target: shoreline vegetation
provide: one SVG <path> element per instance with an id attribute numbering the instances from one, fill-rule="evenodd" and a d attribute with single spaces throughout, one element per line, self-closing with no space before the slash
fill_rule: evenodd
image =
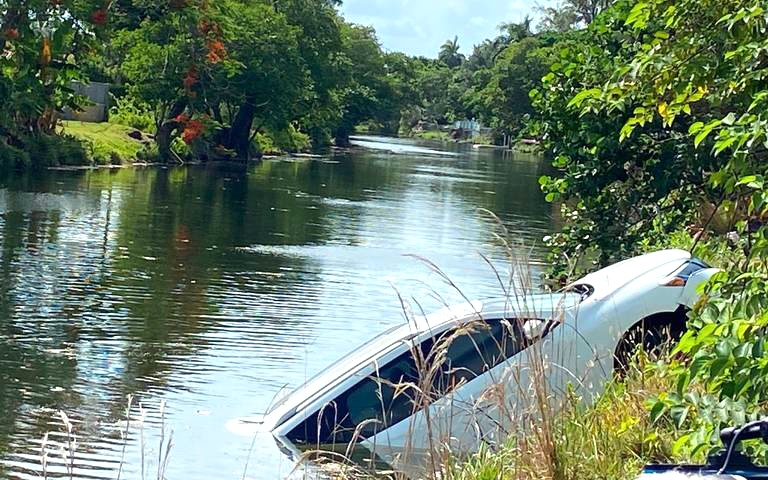
<path id="1" fill-rule="evenodd" d="M 378 133 L 391 136 L 417 131 L 421 125 L 445 126 L 476 118 L 488 133 L 476 143 L 496 145 L 509 138 L 538 138 L 538 132 L 523 132 L 533 111 L 528 93 L 545 72 L 541 49 L 551 42 L 551 33 L 533 33 L 530 21 L 502 26 L 498 37 L 477 46 L 469 57 L 461 53 L 458 39 L 444 43 L 437 58 L 413 57 L 383 50 L 372 28 L 345 21 L 333 0 L 285 1 L 235 0 L 213 3 L 184 0 L 159 10 L 140 2 L 111 2 L 106 8 L 99 0 L 64 0 L 22 8 L 11 5 L 0 7 L 0 49 L 4 67 L 0 76 L 0 94 L 8 100 L 0 108 L 0 163 L 11 169 L 125 163 L 131 154 L 152 156 L 153 161 L 170 164 L 216 161 L 244 162 L 279 153 L 306 152 L 349 147 L 349 136 L 362 125 L 376 125 Z M 72 137 L 62 131 L 59 113 L 104 107 L 110 122 L 145 132 L 154 145 L 137 151 L 128 145 L 100 145 L 96 136 Z M 79 94 L 90 81 L 110 86 L 111 98 L 95 104 Z M 61 155 L 38 154 L 40 149 L 60 150 Z M 52 26 L 43 32 L 35 26 L 44 21 Z M 528 62 L 527 54 L 537 56 L 534 63 Z"/>

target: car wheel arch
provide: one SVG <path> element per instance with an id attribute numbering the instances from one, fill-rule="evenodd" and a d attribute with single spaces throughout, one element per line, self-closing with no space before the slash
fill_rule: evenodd
<path id="1" fill-rule="evenodd" d="M 689 309 L 681 305 L 674 311 L 659 312 L 646 316 L 631 326 L 621 337 L 618 341 L 614 353 L 614 371 L 619 374 L 625 374 L 638 348 L 642 347 L 647 351 L 651 351 L 660 347 L 669 341 L 676 343 L 687 330 L 688 313 Z"/>

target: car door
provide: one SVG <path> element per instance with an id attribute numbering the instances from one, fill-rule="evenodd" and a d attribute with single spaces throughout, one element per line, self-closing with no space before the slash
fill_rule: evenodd
<path id="1" fill-rule="evenodd" d="M 412 454 L 428 447 L 430 443 L 441 437 L 468 448 L 475 443 L 479 433 L 481 438 L 498 423 L 499 412 L 486 407 L 490 404 L 499 402 L 491 399 L 489 389 L 504 384 L 522 352 L 548 333 L 548 329 L 540 326 L 548 322 L 539 319 L 501 318 L 491 318 L 465 325 L 425 339 L 420 350 L 428 355 L 429 371 L 421 373 L 429 376 L 427 384 L 431 387 L 426 408 L 417 409 L 412 416 L 366 439 L 364 444 L 383 458 L 392 461 L 405 453 Z M 526 336 L 526 325 L 529 321 L 536 326 L 528 331 L 537 338 Z"/>

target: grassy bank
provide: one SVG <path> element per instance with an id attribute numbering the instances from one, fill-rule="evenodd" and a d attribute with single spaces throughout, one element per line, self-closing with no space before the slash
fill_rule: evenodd
<path id="1" fill-rule="evenodd" d="M 152 139 L 147 135 L 127 126 L 110 123 L 87 123 L 75 121 L 63 121 L 61 128 L 62 133 L 78 139 L 83 145 L 88 155 L 89 164 L 104 165 L 116 165 L 128 163 L 139 160 L 148 160 L 150 156 L 149 152 L 152 146 Z"/>
<path id="2" fill-rule="evenodd" d="M 145 161 L 152 159 L 153 142 L 150 137 L 129 127 L 105 123 L 87 123 L 71 121 L 63 121 L 55 134 L 31 134 L 6 142 L 0 141 L 0 168 L 14 170 L 127 164 L 138 160 Z"/>
<path id="3" fill-rule="evenodd" d="M 422 131 L 418 132 L 411 132 L 410 137 L 428 140 L 449 141 L 455 141 L 451 137 L 450 132 L 440 131 Z"/>

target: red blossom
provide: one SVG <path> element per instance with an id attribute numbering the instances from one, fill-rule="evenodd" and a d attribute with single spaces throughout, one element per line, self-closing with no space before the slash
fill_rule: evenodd
<path id="1" fill-rule="evenodd" d="M 204 133 L 205 126 L 200 120 L 194 119 L 190 119 L 186 124 L 184 129 L 182 133 L 182 139 L 187 145 L 191 144 Z"/>
<path id="2" fill-rule="evenodd" d="M 207 57 L 210 63 L 218 63 L 223 59 L 227 57 L 227 51 L 224 43 L 219 40 L 211 40 L 207 42 L 208 53 Z"/>
<path id="3" fill-rule="evenodd" d="M 93 12 L 90 17 L 93 24 L 101 26 L 106 25 L 108 17 L 107 11 L 103 9 L 100 9 Z"/>
<path id="4" fill-rule="evenodd" d="M 14 28 L 7 28 L 3 33 L 6 39 L 10 40 L 14 40 L 18 38 L 19 34 L 18 29 Z"/>
<path id="5" fill-rule="evenodd" d="M 183 80 L 183 84 L 185 88 L 188 92 L 198 83 L 199 77 L 197 68 L 193 64 L 188 70 Z"/>

